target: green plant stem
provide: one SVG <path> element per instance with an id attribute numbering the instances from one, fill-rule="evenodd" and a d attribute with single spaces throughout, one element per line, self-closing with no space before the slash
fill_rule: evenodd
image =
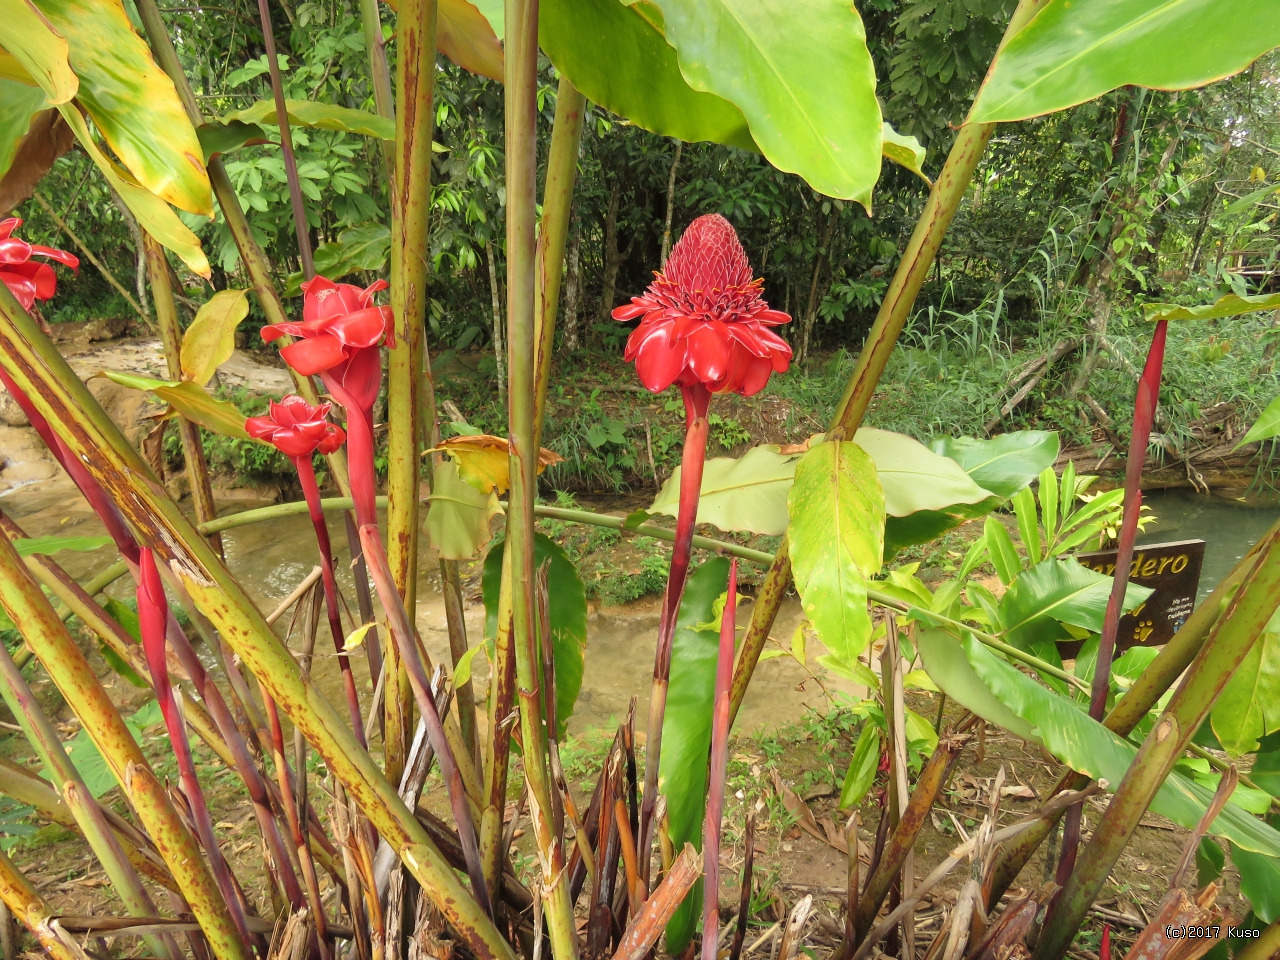
<path id="1" fill-rule="evenodd" d="M 514 960 L 514 952 L 466 888 L 367 752 L 363 751 L 345 721 L 310 679 L 303 680 L 299 667 L 251 601 L 175 503 L 156 487 L 144 481 L 146 465 L 44 334 L 6 289 L 0 285 L 0 362 L 98 482 L 108 492 L 144 542 L 150 544 L 164 564 L 320 756 L 380 834 L 396 850 L 443 917 L 480 960 Z M 199 862 L 199 855 L 193 851 L 190 862 Z"/>
<path id="2" fill-rule="evenodd" d="M 1204 721 L 1222 689 L 1263 632 L 1276 609 L 1276 599 L 1280 594 L 1280 542 L 1273 540 L 1258 554 L 1253 566 L 1195 659 L 1157 722 L 1144 741 L 1053 906 L 1033 954 L 1033 960 L 1052 960 L 1063 955 L 1119 856 L 1154 797 L 1195 732 Z"/>
<path id="3" fill-rule="evenodd" d="M 1273 960 L 1280 952 L 1280 919 L 1273 922 L 1263 930 L 1258 938 L 1250 941 L 1235 953 L 1234 960 Z"/>
<path id="4" fill-rule="evenodd" d="M 183 378 L 181 363 L 181 334 L 168 262 L 163 247 L 148 234 L 143 233 L 145 256 L 156 320 L 160 334 L 170 380 L 177 381 Z M 213 520 L 217 515 L 199 426 L 179 414 L 176 419 L 188 482 L 197 520 L 202 523 Z M 215 532 L 208 535 L 210 544 L 222 556 L 223 548 L 220 535 Z"/>
<path id="5" fill-rule="evenodd" d="M 212 189 L 268 323 L 273 324 L 286 322 L 289 318 L 273 281 L 270 262 L 254 236 L 221 157 L 215 155 L 207 160 L 206 165 Z M 136 6 L 155 59 L 172 81 L 193 125 L 198 126 L 205 121 L 155 0 L 137 0 Z M 345 495 L 349 493 L 345 452 L 340 449 L 326 456 L 332 477 Z M 302 376 L 286 365 L 297 393 L 313 406 L 320 401 L 312 378 Z M 293 340 L 284 336 L 279 342 L 282 347 Z"/>
<path id="6" fill-rule="evenodd" d="M 577 941 L 562 840 L 555 830 L 552 813 L 548 734 L 540 696 L 534 553 L 534 501 L 536 497 L 536 364 L 535 249 L 537 132 L 536 123 L 538 0 L 508 0 L 505 5 L 505 94 L 507 291 L 510 451 L 510 503 L 505 551 L 511 556 L 512 644 L 516 666 L 525 772 L 529 788 L 530 813 L 539 856 L 546 922 L 555 960 L 577 960 Z M 499 725 L 490 735 L 505 738 L 508 732 Z"/>
<path id="7" fill-rule="evenodd" d="M 391 270 L 391 303 L 395 327 L 395 346 L 388 351 L 388 448 L 387 487 L 389 495 L 387 526 L 388 560 L 396 589 L 408 611 L 416 608 L 419 519 L 419 490 L 424 432 L 423 393 L 432 391 L 425 340 L 429 251 L 428 241 L 431 189 L 434 78 L 436 67 L 436 0 L 402 0 L 397 20 L 396 93 L 396 128 L 394 176 L 390 189 L 392 229 Z M 387 646 L 384 715 L 388 777 L 397 782 L 403 768 L 413 728 L 413 691 L 395 645 Z"/>
<path id="8" fill-rule="evenodd" d="M 0 693 L 44 766 L 61 786 L 64 801 L 78 829 L 100 862 L 127 912 L 133 916 L 154 916 L 155 906 L 118 839 L 108 824 L 101 808 L 90 793 L 66 752 L 62 742 L 4 645 L 0 643 Z M 177 960 L 180 954 L 171 938 L 149 935 L 146 942 L 154 954 Z"/>
<path id="9" fill-rule="evenodd" d="M 388 119 L 395 120 L 395 114 L 391 80 L 378 0 L 360 0 L 361 24 L 370 66 L 370 74 L 376 113 Z M 379 141 L 389 189 L 395 180 L 394 170 L 395 166 L 394 145 L 386 141 Z"/>
<path id="10" fill-rule="evenodd" d="M 562 74 L 558 84 L 556 105 L 543 190 L 542 215 L 536 250 L 535 299 L 535 338 L 537 349 L 535 384 L 534 449 L 540 447 L 545 417 L 547 391 L 550 378 L 556 320 L 585 109 L 585 97 Z"/>
<path id="11" fill-rule="evenodd" d="M 973 175 L 987 143 L 995 129 L 995 124 L 966 123 L 959 131 L 881 303 L 878 313 L 837 409 L 829 436 L 851 437 L 860 426 L 889 359 Z M 756 604 L 735 668 L 731 702 L 731 718 L 735 718 L 792 576 L 785 539 L 757 594 Z M 1007 26 L 1002 44 L 1030 20 L 1048 0 L 1020 0 Z"/>
<path id="12" fill-rule="evenodd" d="M 204 932 L 216 957 L 228 960 L 250 960 L 250 956 L 205 861 L 203 853 L 173 807 L 166 792 L 150 768 L 119 713 L 42 591 L 30 580 L 23 563 L 7 537 L 0 537 L 0 603 L 13 621 L 101 753 L 148 833 L 153 837 L 183 895 Z M 8 289 L 0 290 L 0 309 L 7 308 Z"/>

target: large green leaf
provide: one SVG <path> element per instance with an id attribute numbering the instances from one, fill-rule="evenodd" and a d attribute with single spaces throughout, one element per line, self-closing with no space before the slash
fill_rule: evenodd
<path id="1" fill-rule="evenodd" d="M 168 403 L 178 414 L 214 433 L 238 439 L 251 440 L 244 426 L 246 418 L 231 402 L 214 398 L 199 384 L 189 381 L 169 382 L 121 372 L 105 371 L 100 375 L 124 386 L 150 392 L 158 399 Z"/>
<path id="2" fill-rule="evenodd" d="M 1006 44 L 996 58 L 974 104 L 970 119 L 982 123 L 1020 120 L 1067 108 L 1127 84 L 1170 90 L 1200 86 L 1238 72 L 1280 42 L 1280 23 L 1274 0 L 1052 0 Z"/>
<path id="3" fill-rule="evenodd" d="M 1247 898 L 1255 914 L 1265 923 L 1271 923 L 1280 917 L 1280 859 L 1244 849 L 1231 844 L 1233 863 L 1240 875 L 1240 890 L 1242 895 Z"/>
<path id="4" fill-rule="evenodd" d="M 1101 631 L 1113 578 L 1089 569 L 1073 558 L 1054 558 L 1039 563 L 1018 575 L 1001 599 L 999 609 L 1003 633 L 1010 642 L 1024 649 L 1032 649 L 1046 636 L 1053 634 L 1052 621 L 1069 624 L 1097 633 Z M 1133 610 L 1150 596 L 1152 589 L 1131 583 L 1127 585 L 1123 608 L 1126 613 Z"/>
<path id="5" fill-rule="evenodd" d="M 1152 303 L 1143 305 L 1144 319 L 1151 322 L 1163 320 L 1202 320 L 1215 319 L 1247 313 L 1280 309 L 1280 294 L 1264 294 L 1242 297 L 1233 293 L 1222 297 L 1213 303 L 1188 307 L 1162 303 Z"/>
<path id="6" fill-rule="evenodd" d="M 727 591 L 729 560 L 718 557 L 707 560 L 688 579 L 679 609 L 673 643 L 670 681 L 667 697 L 658 784 L 659 793 L 667 800 L 667 824 L 671 842 L 678 849 L 688 842 L 701 850 L 706 798 L 716 670 L 720 631 L 715 625 L 715 603 Z M 666 952 L 673 955 L 683 952 L 701 915 L 701 887 L 700 883 L 677 910 L 667 928 Z"/>
<path id="7" fill-rule="evenodd" d="M 350 227 L 342 232 L 337 239 L 320 245 L 315 251 L 314 262 L 316 272 L 332 280 L 336 280 L 356 271 L 384 272 L 390 255 L 391 237 L 389 226 L 380 222 L 369 222 Z M 300 286 L 304 279 L 304 274 L 300 271 L 289 275 L 284 296 L 296 296 L 301 294 Z"/>
<path id="8" fill-rule="evenodd" d="M 858 657 L 870 640 L 871 624 L 867 608 L 866 579 L 879 571 L 883 554 L 884 500 L 873 461 L 857 442 L 822 442 L 808 451 L 796 466 L 796 480 L 788 499 L 790 522 L 787 533 L 794 579 L 806 614 L 829 653 L 819 662 L 846 675 L 851 674 Z"/>
<path id="9" fill-rule="evenodd" d="M 676 53 L 664 37 L 661 11 L 649 4 L 626 5 L 618 0 L 542 0 L 539 7 L 539 42 L 556 67 L 590 100 L 652 132 L 692 142 L 711 141 L 756 150 L 745 119 L 738 107 L 716 95 L 694 90 L 681 73 Z"/>
<path id="10" fill-rule="evenodd" d="M 75 101 L 86 110 L 113 153 L 139 184 L 165 201 L 191 213 L 212 216 L 212 194 L 198 137 L 170 79 L 153 59 L 149 47 L 133 29 L 122 3 L 106 0 L 34 0 L 55 32 L 67 41 L 70 65 L 80 80 Z M 7 48 L 14 50 L 6 22 L 0 33 Z"/>
<path id="11" fill-rule="evenodd" d="M 356 133 L 385 140 L 395 140 L 395 126 L 392 120 L 371 112 L 312 101 L 285 100 L 290 125 Z M 274 100 L 260 100 L 248 107 L 227 114 L 221 118 L 223 122 L 239 121 L 250 124 L 277 124 L 277 112 Z"/>
<path id="12" fill-rule="evenodd" d="M 1211 727 L 1223 747 L 1233 758 L 1255 751 L 1263 737 L 1280 729 L 1280 611 L 1278 611 L 1229 680 L 1214 705 L 1211 715 Z"/>
<path id="13" fill-rule="evenodd" d="M 694 89 L 712 93 L 735 105 L 746 118 L 753 139 L 775 168 L 802 176 L 815 190 L 831 196 L 856 200 L 870 209 L 871 192 L 880 174 L 883 123 L 875 92 L 875 74 L 862 22 L 854 6 L 846 0 L 792 0 L 788 3 L 763 3 L 758 0 L 652 0 L 665 16 L 665 39 L 677 52 L 681 74 Z M 619 44 L 615 40 L 598 53 L 612 60 Z"/>
<path id="14" fill-rule="evenodd" d="M 1241 440 L 1237 447 L 1253 442 L 1258 442 L 1280 436 L 1280 397 L 1276 397 L 1266 408 L 1255 423 Z"/>
<path id="15" fill-rule="evenodd" d="M 983 647 L 975 638 L 968 637 L 958 642 L 935 631 L 920 631 L 917 645 L 930 676 L 949 697 L 990 722 L 1003 725 L 1013 716 L 1010 732 L 1041 745 L 1067 766 L 1096 780 L 1105 779 L 1113 790 L 1122 781 L 1137 752 L 1137 747 L 1091 718 L 1067 698 L 1058 695 Z M 1194 827 L 1212 801 L 1213 791 L 1175 771 L 1163 783 L 1150 808 L 1187 829 Z M 1232 799 L 1215 820 L 1209 830 L 1250 851 L 1275 856 L 1280 855 L 1280 833 L 1251 815 Z M 971 670 L 961 671 L 955 652 L 946 648 L 959 646 Z M 990 715 L 986 712 L 995 701 L 1005 708 Z"/>
<path id="16" fill-rule="evenodd" d="M 183 379 L 203 385 L 211 378 L 219 366 L 230 358 L 234 351 L 234 336 L 237 325 L 248 315 L 247 291 L 238 289 L 225 289 L 217 292 L 199 308 L 191 324 L 185 332 L 181 341 L 180 360 Z"/>
<path id="17" fill-rule="evenodd" d="M 944 437 L 936 440 L 929 446 L 933 452 L 957 461 L 977 485 L 1007 500 L 1027 486 L 1045 469 L 1053 464 L 1058 456 L 1060 445 L 1057 433 L 1050 431 L 1026 430 L 1007 433 L 984 439 L 968 437 Z"/>
<path id="18" fill-rule="evenodd" d="M 457 466 L 452 459 L 445 459 L 436 464 L 425 527 L 431 544 L 443 559 L 470 560 L 491 537 L 490 520 L 502 511 L 495 492 L 483 493 L 461 478 Z"/>
<path id="19" fill-rule="evenodd" d="M 777 445 L 764 445 L 750 449 L 742 458 L 711 458 L 705 462 L 696 522 L 711 524 L 724 531 L 745 531 L 776 536 L 782 535 L 787 525 L 787 496 L 794 478 L 798 455 L 781 453 Z M 677 468 L 647 511 L 674 517 L 678 515 L 681 470 Z"/>
<path id="20" fill-rule="evenodd" d="M 37 86 L 33 86 L 9 79 L 0 78 L 0 179 L 8 172 L 16 154 L 19 142 L 27 133 L 35 116 L 50 105 L 44 90 Z M 0 208 L 0 217 L 6 212 Z"/>
<path id="21" fill-rule="evenodd" d="M 895 517 L 904 517 L 921 511 L 938 510 L 959 505 L 979 504 L 992 496 L 992 492 L 983 488 L 954 460 L 933 452 L 919 442 L 905 435 L 871 428 L 861 428 L 856 433 L 854 439 L 873 459 L 884 495 L 886 514 Z"/>
<path id="22" fill-rule="evenodd" d="M 549 617 L 555 678 L 557 724 L 560 736 L 564 736 L 568 721 L 573 712 L 582 684 L 587 633 L 587 606 L 585 588 L 572 561 L 556 543 L 542 533 L 535 533 L 534 560 L 536 569 L 549 560 L 548 576 Z M 497 613 L 505 538 L 496 541 L 487 554 L 483 567 L 482 590 L 486 614 L 486 637 L 496 636 Z"/>

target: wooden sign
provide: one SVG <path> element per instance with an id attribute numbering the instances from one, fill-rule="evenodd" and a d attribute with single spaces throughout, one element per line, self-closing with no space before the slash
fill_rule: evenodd
<path id="1" fill-rule="evenodd" d="M 1150 588 L 1154 591 L 1141 607 L 1121 618 L 1117 633 L 1116 648 L 1118 652 L 1133 646 L 1160 646 L 1167 642 L 1186 620 L 1195 606 L 1205 544 L 1204 540 L 1188 540 L 1135 547 L 1130 573 L 1130 582 Z M 1117 553 L 1113 550 L 1078 555 L 1076 559 L 1084 566 L 1109 576 L 1114 574 Z"/>

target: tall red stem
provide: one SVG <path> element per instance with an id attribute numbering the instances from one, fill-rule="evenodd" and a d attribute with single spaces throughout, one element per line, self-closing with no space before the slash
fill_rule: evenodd
<path id="1" fill-rule="evenodd" d="M 703 384 L 681 387 L 686 409 L 686 436 L 682 452 L 680 494 L 676 533 L 659 629 L 650 700 L 643 797 L 641 811 L 640 867 L 642 880 L 647 887 L 650 875 L 653 812 L 656 801 L 664 716 L 669 682 L 675 625 L 687 578 L 701 486 L 709 430 L 708 413 L 711 394 Z"/>
<path id="2" fill-rule="evenodd" d="M 321 559 L 321 573 L 328 621 L 343 678 L 344 688 L 354 731 L 362 746 L 368 747 L 355 679 L 348 657 L 345 653 L 331 543 L 311 455 L 293 458 L 315 533 Z"/>
<path id="3" fill-rule="evenodd" d="M 702 960 L 717 960 L 719 923 L 720 838 L 727 771 L 730 692 L 732 680 L 736 631 L 737 559 L 732 557 L 725 606 L 723 611 L 715 683 L 707 811 L 704 821 L 704 894 Z"/>

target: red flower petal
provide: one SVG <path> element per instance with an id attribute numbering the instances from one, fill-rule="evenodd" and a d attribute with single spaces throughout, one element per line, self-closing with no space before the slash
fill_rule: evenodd
<path id="1" fill-rule="evenodd" d="M 0 239 L 0 264 L 19 264 L 29 260 L 32 250 L 31 244 L 17 238 Z"/>
<path id="2" fill-rule="evenodd" d="M 59 249 L 38 245 L 31 245 L 32 254 L 40 255 L 57 261 L 77 270 L 80 263 L 79 258 L 68 252 Z"/>
<path id="3" fill-rule="evenodd" d="M 335 451 L 341 447 L 345 442 L 346 436 L 342 428 L 333 424 L 329 424 L 328 429 L 325 435 L 321 440 L 317 448 L 320 453 L 326 455 Z"/>
<path id="4" fill-rule="evenodd" d="M 687 339 L 690 370 L 701 380 L 709 385 L 724 379 L 730 370 L 730 349 L 725 325 L 717 320 L 700 325 L 691 332 Z"/>
<path id="5" fill-rule="evenodd" d="M 19 218 L 13 217 L 0 220 L 0 241 L 8 239 L 16 228 L 20 226 L 23 221 Z"/>
<path id="6" fill-rule="evenodd" d="M 324 372 L 343 362 L 348 357 L 348 351 L 336 337 L 325 335 L 320 335 L 298 340 L 282 349 L 281 354 L 286 363 L 300 374 L 308 376 Z"/>
<path id="7" fill-rule="evenodd" d="M 13 273 L 6 269 L 0 268 L 0 281 L 5 284 L 24 309 L 29 310 L 34 306 L 36 295 L 36 283 L 28 277 Z"/>
<path id="8" fill-rule="evenodd" d="M 380 343 L 389 330 L 392 319 L 391 309 L 387 307 L 370 307 L 345 314 L 330 321 L 327 326 L 327 332 L 336 337 L 349 347 L 360 348 L 373 347 Z"/>
<path id="9" fill-rule="evenodd" d="M 655 327 L 640 345 L 635 357 L 637 374 L 643 385 L 652 392 L 658 393 L 670 386 L 685 368 L 687 348 L 684 343 L 672 342 L 670 325 Z"/>
<path id="10" fill-rule="evenodd" d="M 640 298 L 633 298 L 632 303 L 619 306 L 613 309 L 611 313 L 612 318 L 619 321 L 628 321 L 632 320 L 648 311 L 650 307 L 642 302 Z"/>

